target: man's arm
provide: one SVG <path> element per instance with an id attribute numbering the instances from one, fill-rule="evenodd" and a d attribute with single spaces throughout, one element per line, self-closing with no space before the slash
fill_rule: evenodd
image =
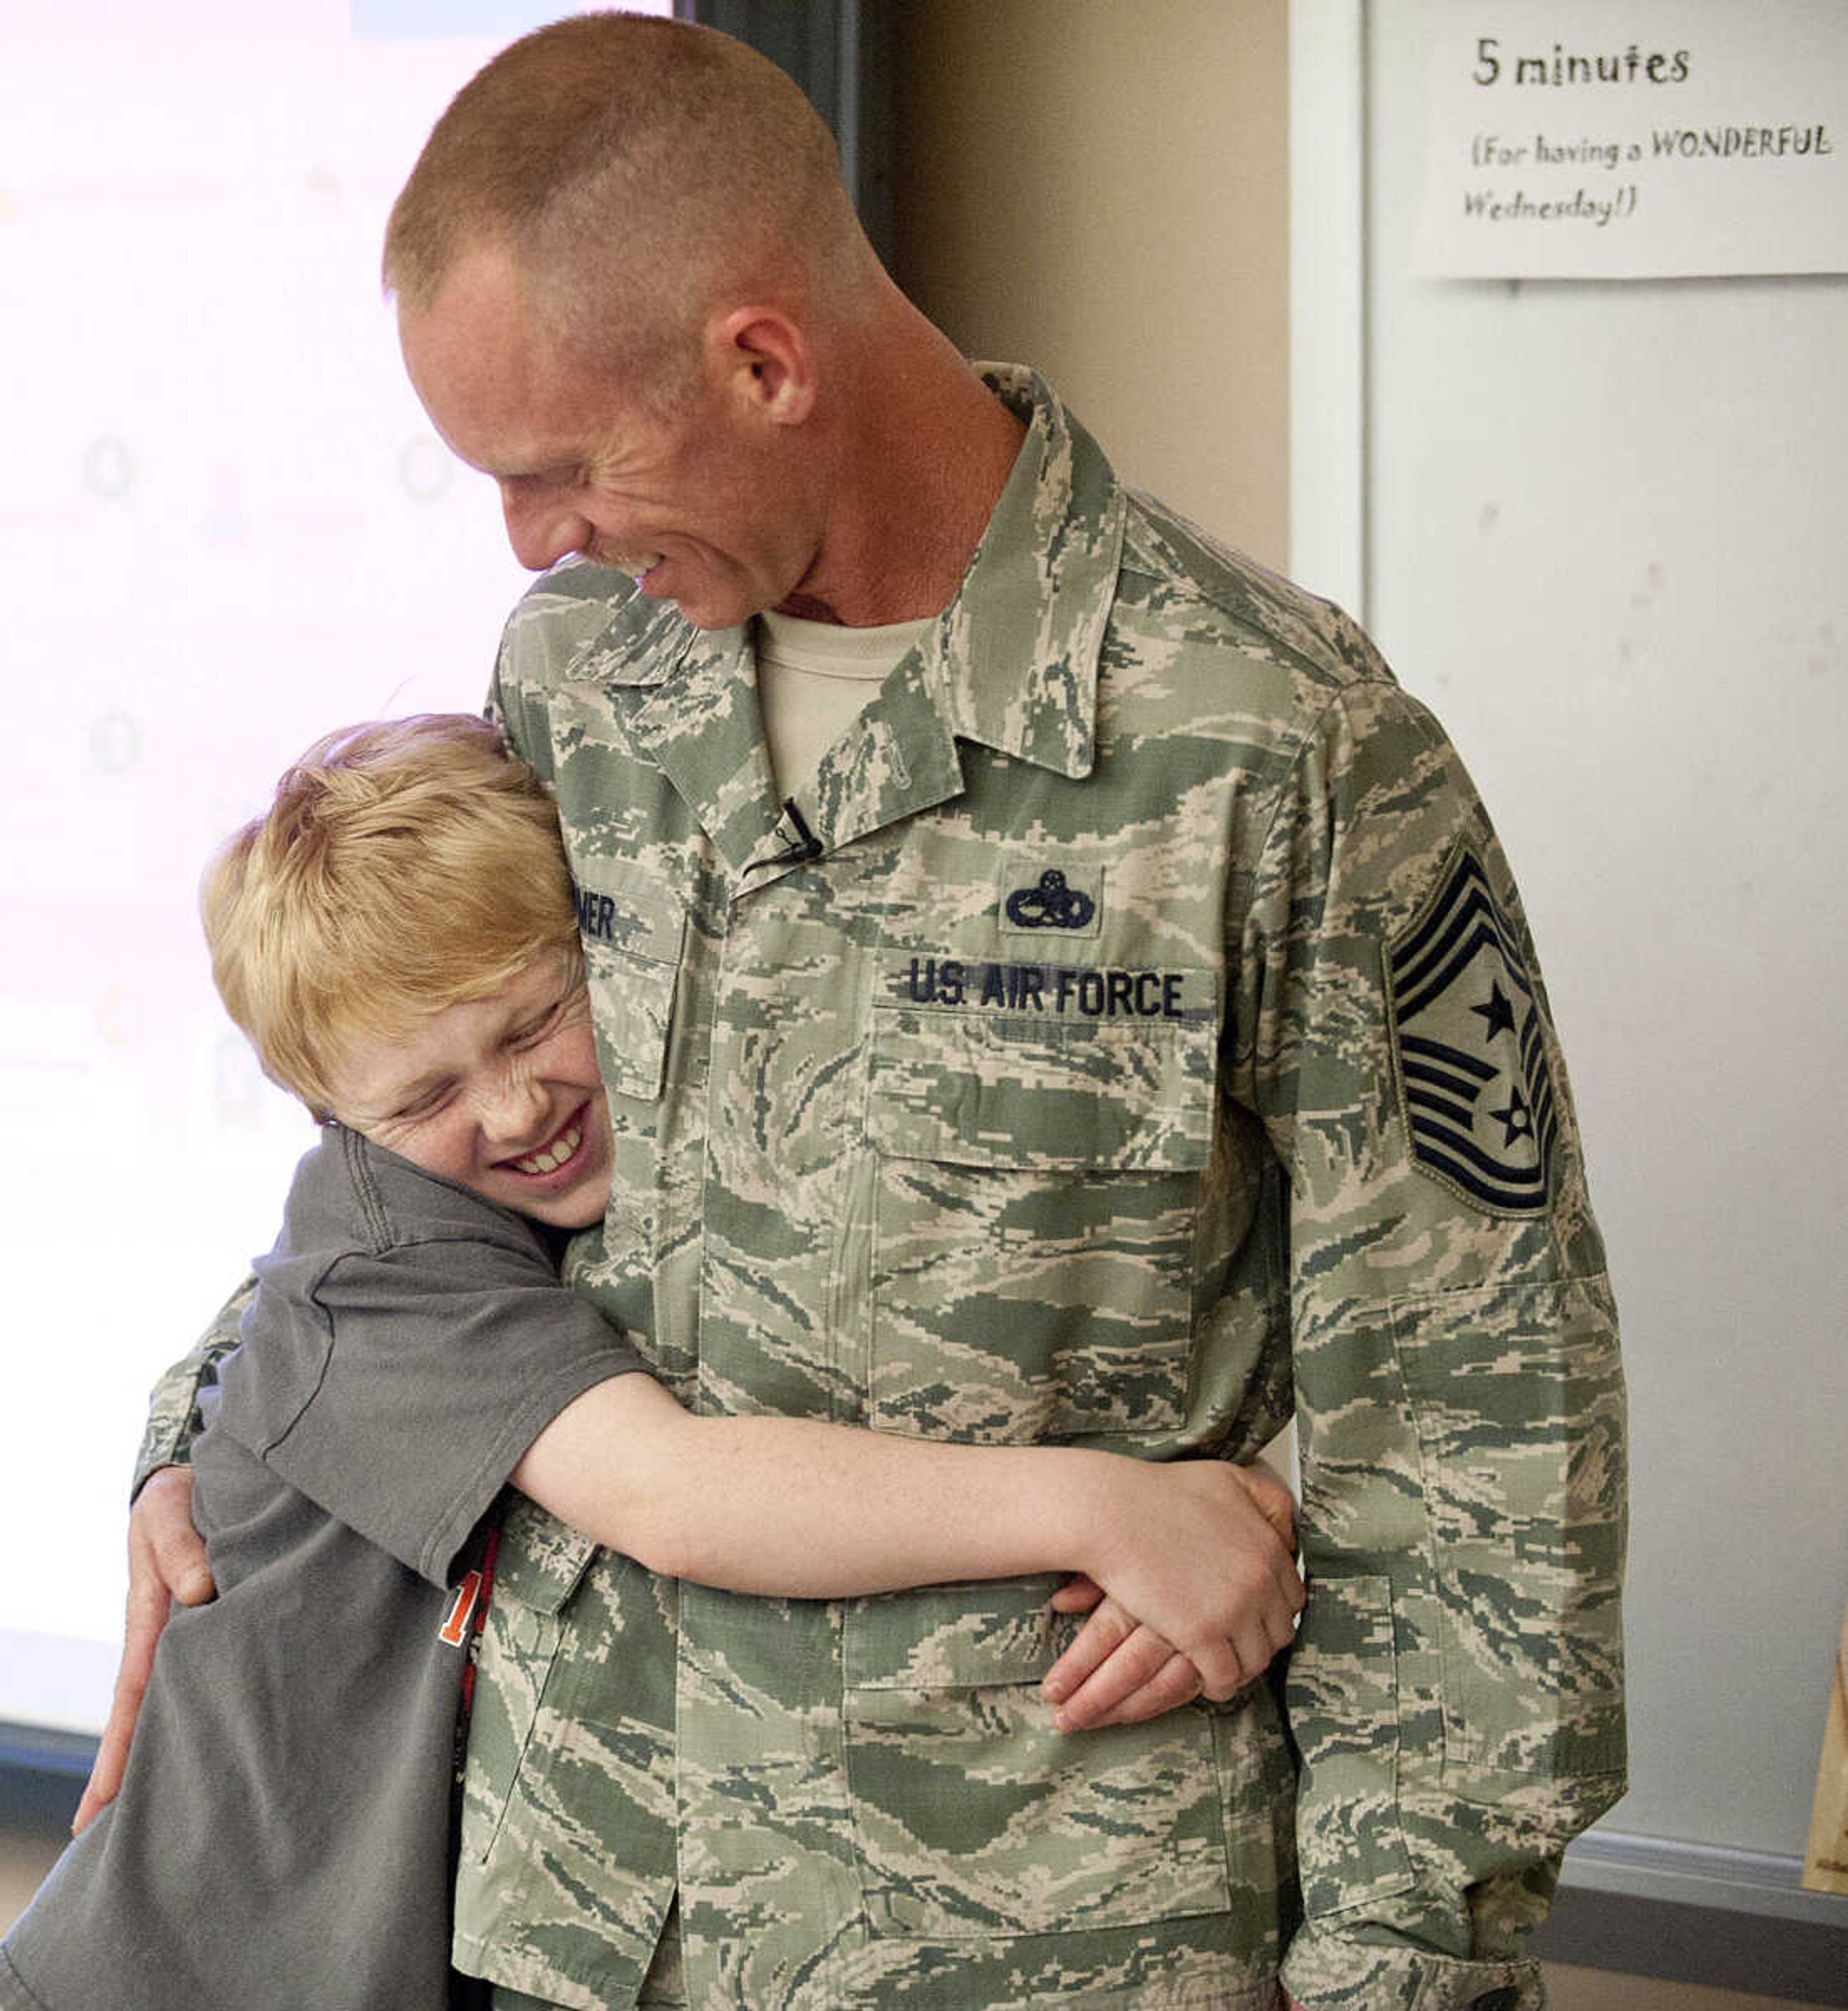
<path id="1" fill-rule="evenodd" d="M 1526 1936 L 1545 1912 L 1563 1845 L 1622 1792 L 1623 1751 L 1619 1600 L 1624 1507 L 1622 1394 L 1611 1300 L 1548 1006 L 1507 865 L 1455 751 L 1424 711 L 1383 678 L 1349 685 L 1306 736 L 1286 781 L 1234 941 L 1233 1095 L 1257 1113 L 1290 1176 L 1287 1238 L 1308 1601 L 1286 1685 L 1291 1728 L 1302 1758 L 1297 1824 L 1305 1918 L 1285 1957 L 1284 1982 L 1308 2011 L 1457 2011 L 1487 1999 L 1523 2011 L 1541 2001 Z"/>
<path id="2" fill-rule="evenodd" d="M 1260 1672 L 1289 1638 L 1302 1596 L 1288 1539 L 1288 1495 L 1270 1475 L 1207 1461 L 1159 1465 L 1075 1447 L 968 1447 L 782 1417 L 695 1417 L 650 1379 L 631 1375 L 601 1383 L 573 1402 L 539 1436 L 513 1473 L 514 1484 L 563 1521 L 661 1573 L 741 1592 L 816 1599 L 883 1593 L 930 1583 L 1071 1570 L 1085 1571 L 1160 1639 L 1163 1661 L 1177 1650 L 1193 1664 L 1205 1695 L 1223 1700 Z M 1107 1681 L 1086 1701 L 1096 1710 L 1120 1693 Z"/>
<path id="3" fill-rule="evenodd" d="M 240 1319 L 255 1287 L 247 1278 L 221 1308 L 193 1351 L 162 1375 L 151 1394 L 149 1418 L 135 1467 L 129 1537 L 129 1579 L 123 1650 L 98 1755 L 73 1820 L 73 1833 L 80 1833 L 119 1791 L 134 1726 L 159 1638 L 173 1602 L 194 1606 L 211 1599 L 214 1589 L 206 1554 L 191 1517 L 190 1448 L 202 1428 L 201 1396 L 215 1383 L 219 1361 L 237 1342 Z"/>
<path id="4" fill-rule="evenodd" d="M 241 1319 L 256 1290 L 256 1279 L 247 1276 L 215 1314 L 192 1351 L 163 1373 L 151 1393 L 149 1415 L 133 1471 L 130 1497 L 137 1497 L 150 1477 L 162 1468 L 190 1466 L 192 1443 L 204 1427 L 202 1405 L 217 1379 L 219 1364 L 239 1342 Z"/>

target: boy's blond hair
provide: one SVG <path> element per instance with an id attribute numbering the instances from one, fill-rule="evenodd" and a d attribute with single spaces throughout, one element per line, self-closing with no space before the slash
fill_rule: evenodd
<path id="1" fill-rule="evenodd" d="M 478 716 L 434 714 L 343 728 L 317 742 L 282 777 L 269 811 L 233 835 L 206 869 L 200 901 L 215 983 L 230 1016 L 252 1041 L 266 1073 L 323 1118 L 331 1113 L 330 1080 L 343 1044 L 356 1037 L 397 1041 L 433 1013 L 492 995 L 538 956 L 555 952 L 567 977 L 581 967 L 574 893 L 553 803 L 531 768 L 507 753 L 497 730 Z"/>

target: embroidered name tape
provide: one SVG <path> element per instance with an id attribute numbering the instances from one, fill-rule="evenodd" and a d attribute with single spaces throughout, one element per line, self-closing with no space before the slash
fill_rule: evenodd
<path id="1" fill-rule="evenodd" d="M 586 945 L 602 944 L 614 950 L 666 963 L 678 963 L 683 941 L 685 916 L 677 900 L 661 888 L 619 877 L 609 871 L 606 861 L 574 861 L 578 872 L 575 894 L 579 933 Z"/>

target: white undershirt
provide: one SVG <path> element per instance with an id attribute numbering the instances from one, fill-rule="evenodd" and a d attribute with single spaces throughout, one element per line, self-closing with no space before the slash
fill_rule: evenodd
<path id="1" fill-rule="evenodd" d="M 779 796 L 787 796 L 812 775 L 823 756 L 865 708 L 890 671 L 931 627 L 933 618 L 874 627 L 852 628 L 767 611 L 757 617 L 756 652 L 759 706 Z"/>

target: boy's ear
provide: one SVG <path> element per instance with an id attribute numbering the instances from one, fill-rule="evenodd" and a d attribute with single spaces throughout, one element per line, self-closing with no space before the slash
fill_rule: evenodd
<path id="1" fill-rule="evenodd" d="M 813 410 L 816 393 L 815 356 L 802 328 L 783 308 L 754 304 L 738 307 L 715 315 L 706 331 L 707 357 L 716 381 L 745 412 L 777 425 L 801 424 Z"/>

